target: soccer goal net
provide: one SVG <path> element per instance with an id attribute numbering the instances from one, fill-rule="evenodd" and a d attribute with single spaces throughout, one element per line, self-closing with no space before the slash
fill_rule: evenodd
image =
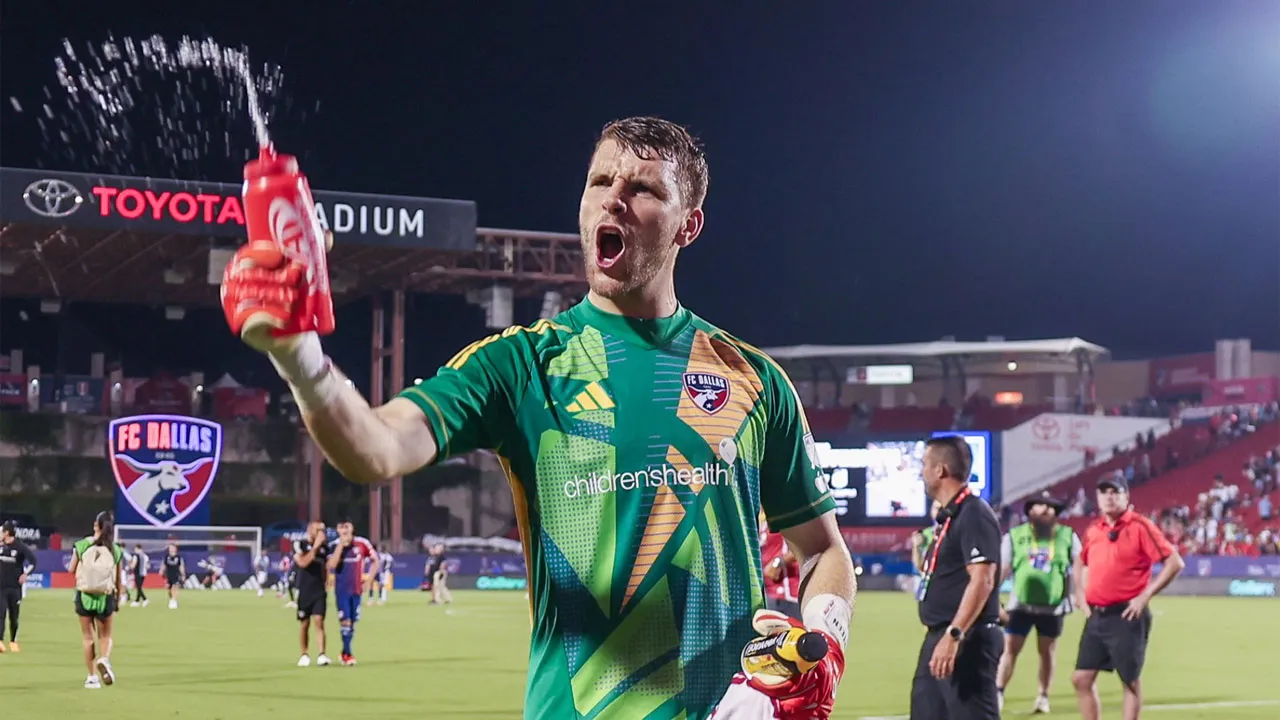
<path id="1" fill-rule="evenodd" d="M 253 561 L 262 551 L 262 528 L 243 526 L 187 526 L 159 527 L 147 525 L 116 525 L 115 540 L 127 553 L 133 554 L 140 550 L 148 556 L 148 574 L 161 572 L 161 561 L 170 545 L 175 546 L 183 559 L 187 575 L 186 586 L 190 588 L 206 587 L 218 589 L 232 588 L 232 577 L 241 578 L 253 575 Z"/>

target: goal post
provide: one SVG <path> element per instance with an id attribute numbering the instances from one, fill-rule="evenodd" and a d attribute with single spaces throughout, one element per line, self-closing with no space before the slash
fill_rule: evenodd
<path id="1" fill-rule="evenodd" d="M 139 546 L 149 557 L 150 570 L 156 570 L 169 545 L 175 545 L 185 560 L 189 578 L 213 560 L 227 573 L 252 574 L 252 563 L 262 551 L 262 528 L 249 526 L 180 526 L 160 527 L 149 525 L 115 525 L 114 530 L 114 541 L 130 554 Z"/>

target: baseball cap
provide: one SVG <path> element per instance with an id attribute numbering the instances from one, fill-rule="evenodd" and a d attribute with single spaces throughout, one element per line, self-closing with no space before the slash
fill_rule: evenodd
<path id="1" fill-rule="evenodd" d="M 1026 513 L 1035 505 L 1041 504 L 1046 505 L 1054 509 L 1055 513 L 1060 514 L 1062 513 L 1066 505 L 1062 500 L 1053 496 L 1047 491 L 1037 495 L 1031 496 L 1024 501 L 1023 512 Z"/>
<path id="2" fill-rule="evenodd" d="M 2 526 L 0 526 L 0 530 L 7 534 L 16 535 L 16 525 L 14 521 L 10 520 L 4 522 Z"/>
<path id="3" fill-rule="evenodd" d="M 1097 489 L 1112 488 L 1119 492 L 1129 493 L 1127 482 L 1122 477 L 1108 476 L 1100 479 L 1097 484 Z"/>

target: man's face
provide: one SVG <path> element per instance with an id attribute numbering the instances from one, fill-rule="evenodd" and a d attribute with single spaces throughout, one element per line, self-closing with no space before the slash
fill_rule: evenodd
<path id="1" fill-rule="evenodd" d="M 16 538 L 16 535 L 7 531 L 0 533 L 0 541 L 6 544 L 10 544 L 14 542 Z"/>
<path id="2" fill-rule="evenodd" d="M 929 448 L 924 452 L 922 474 L 926 490 L 930 497 L 937 498 L 945 473 L 945 469 L 939 459 L 938 454 L 933 448 Z"/>
<path id="3" fill-rule="evenodd" d="M 1097 493 L 1097 502 L 1100 511 L 1107 514 L 1118 514 L 1127 508 L 1128 504 L 1128 494 L 1111 486 L 1099 487 Z"/>
<path id="4" fill-rule="evenodd" d="M 354 532 L 352 523 L 343 522 L 339 524 L 337 528 L 339 536 L 343 541 L 350 541 L 353 537 Z"/>
<path id="5" fill-rule="evenodd" d="M 177 547 L 173 545 L 169 545 L 167 548 L 168 555 L 177 555 Z"/>
<path id="6" fill-rule="evenodd" d="M 596 294 L 611 299 L 625 296 L 649 285 L 663 272 L 672 273 L 677 250 L 694 242 L 702 226 L 702 210 L 686 208 L 677 180 L 675 163 L 659 159 L 643 160 L 611 139 L 605 139 L 598 147 L 592 158 L 580 204 L 579 217 L 581 240 L 589 286 Z"/>
<path id="7" fill-rule="evenodd" d="M 322 522 L 313 522 L 310 527 L 309 535 L 313 541 L 323 538 L 325 530 L 325 524 Z"/>
<path id="8" fill-rule="evenodd" d="M 1053 524 L 1056 519 L 1056 512 L 1054 508 L 1044 503 L 1036 503 L 1029 508 L 1027 514 L 1028 520 L 1035 525 L 1042 527 L 1046 527 Z"/>

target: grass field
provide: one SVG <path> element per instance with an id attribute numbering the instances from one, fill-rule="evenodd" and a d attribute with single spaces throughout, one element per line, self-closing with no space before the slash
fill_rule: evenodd
<path id="1" fill-rule="evenodd" d="M 448 608 L 429 606 L 421 593 L 397 592 L 388 606 L 366 608 L 355 639 L 359 667 L 295 668 L 297 624 L 280 602 L 243 591 L 187 592 L 178 611 L 168 611 L 160 592 L 148 608 L 127 608 L 118 615 L 113 663 L 118 677 L 115 687 L 84 691 L 78 632 L 68 591 L 32 591 L 23 605 L 22 654 L 0 654 L 0 716 L 42 720 L 68 717 L 233 719 L 259 717 L 316 718 L 519 718 L 527 657 L 527 611 L 523 592 L 455 592 L 456 603 Z M 1279 604 L 1268 600 L 1167 598 L 1154 605 L 1157 618 L 1144 682 L 1150 711 L 1173 720 L 1271 718 L 1280 712 L 1280 685 L 1273 660 Z M 847 669 L 835 717 L 847 720 L 905 714 L 910 680 L 921 635 L 911 598 L 906 594 L 866 593 L 859 599 Z M 1055 717 L 1078 717 L 1067 680 L 1081 626 L 1070 622 L 1059 656 L 1061 664 L 1052 697 Z M 1009 691 L 1005 717 L 1024 715 L 1034 696 L 1034 662 L 1029 654 Z M 1102 676 L 1104 717 L 1118 717 L 1119 690 L 1114 676 Z M 340 652 L 337 624 L 330 613 L 330 655 Z"/>

